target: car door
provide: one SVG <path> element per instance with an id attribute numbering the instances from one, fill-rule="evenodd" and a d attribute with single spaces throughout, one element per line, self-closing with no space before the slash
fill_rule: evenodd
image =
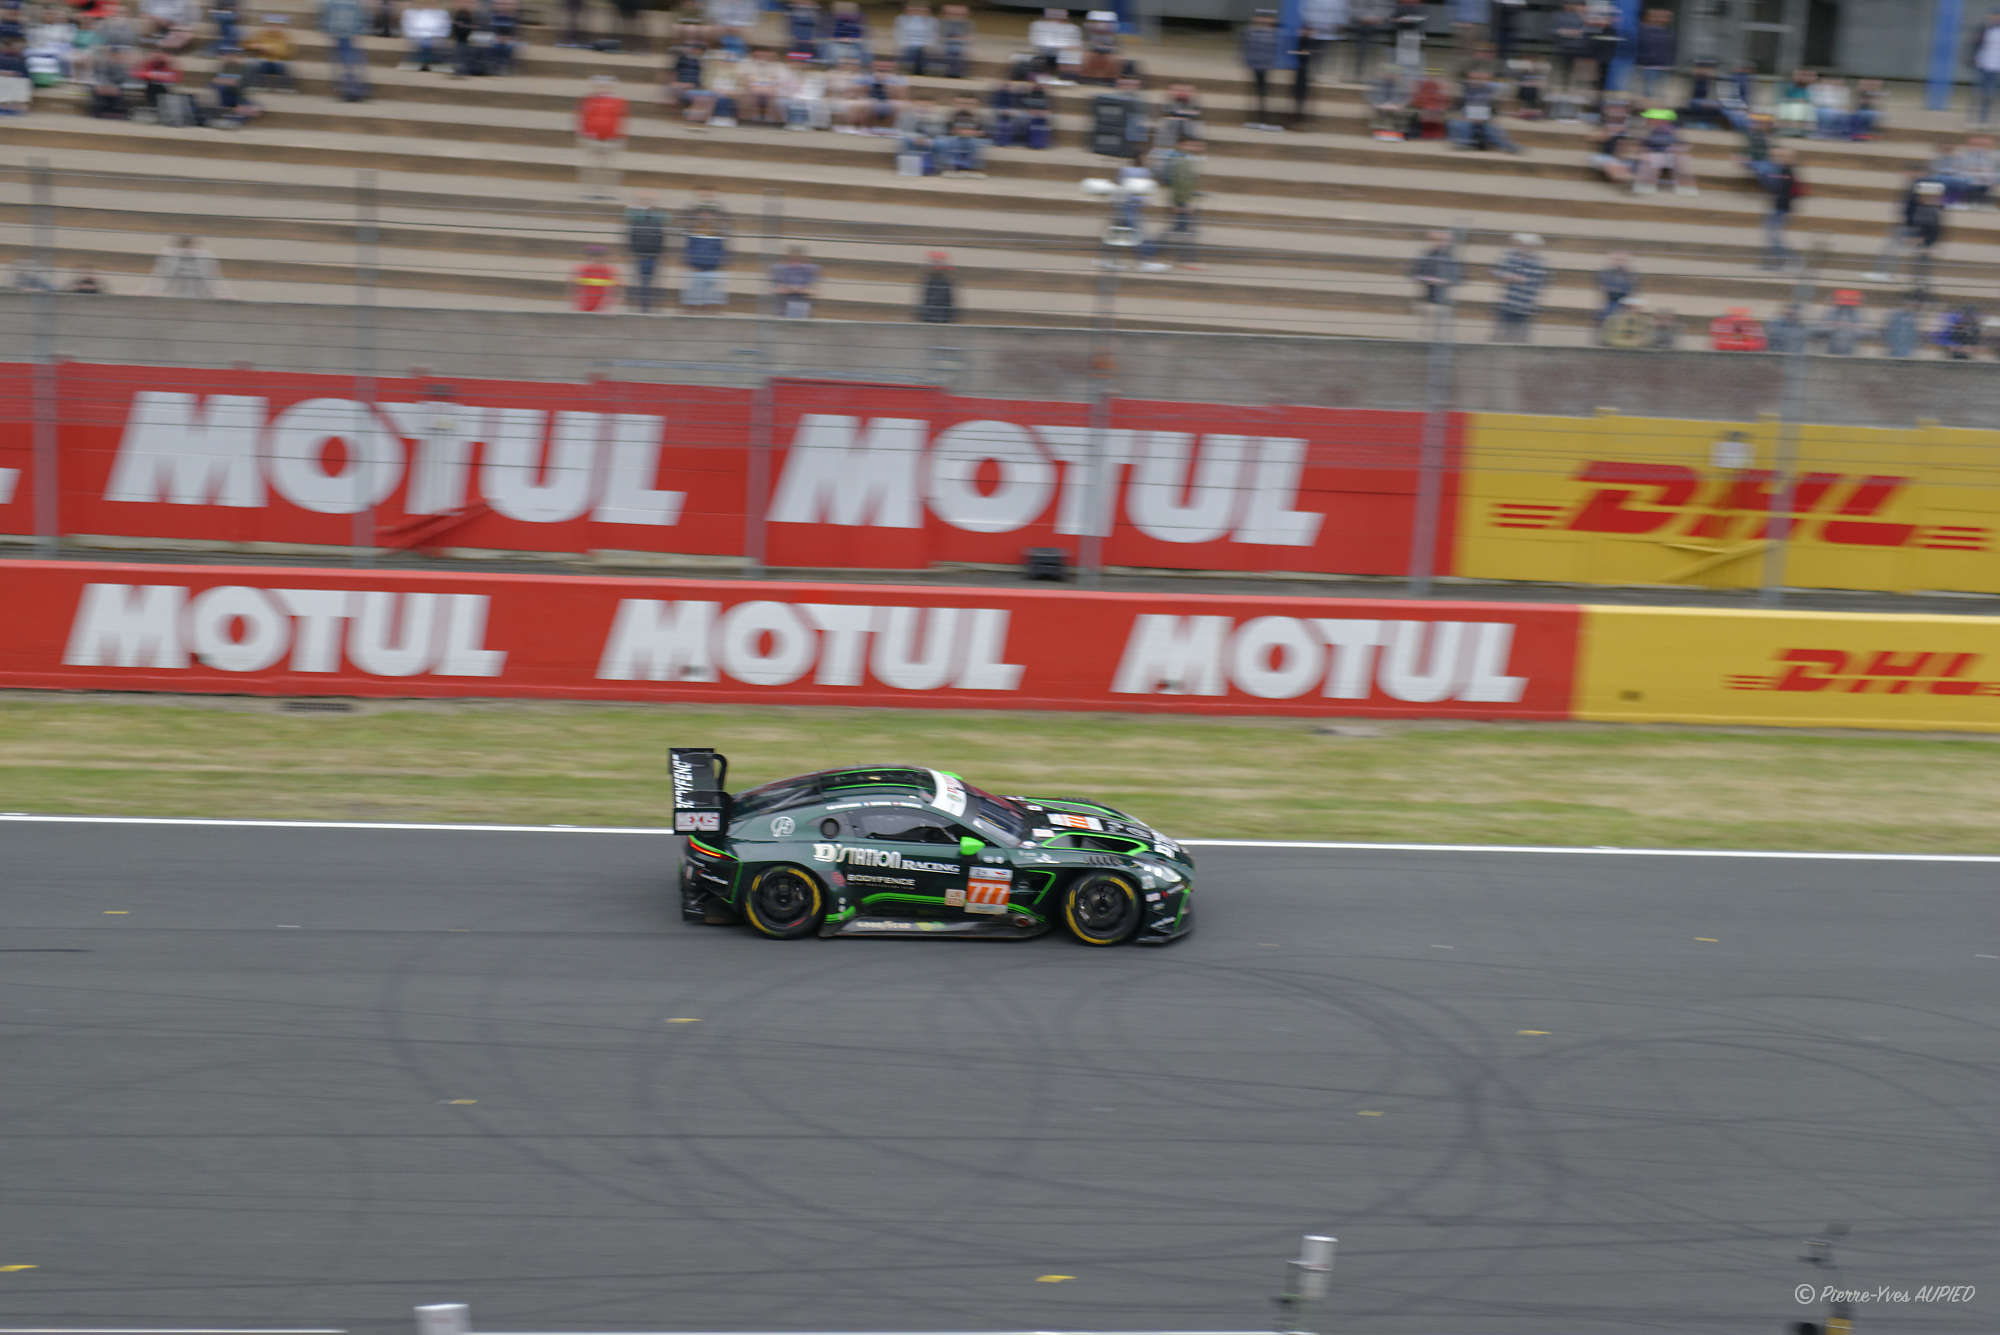
<path id="1" fill-rule="evenodd" d="M 947 817 L 916 805 L 886 805 L 862 810 L 854 821 L 863 842 L 842 848 L 843 873 L 865 908 L 878 913 L 958 918 L 967 908 L 967 865 L 959 850 L 959 831 Z"/>

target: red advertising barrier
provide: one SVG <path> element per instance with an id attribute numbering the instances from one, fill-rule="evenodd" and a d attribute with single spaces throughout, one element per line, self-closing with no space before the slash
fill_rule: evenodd
<path id="1" fill-rule="evenodd" d="M 126 538 L 563 552 L 611 550 L 746 556 L 761 526 L 767 563 L 781 567 L 919 569 L 938 562 L 1017 563 L 1028 546 L 1078 548 L 1094 539 L 1102 564 L 1151 568 L 1397 574 L 1408 567 L 1423 414 L 1117 400 L 1095 423 L 1086 404 L 959 397 L 928 388 L 782 379 L 756 390 L 610 382 L 566 384 L 388 378 L 375 382 L 371 407 L 348 376 L 66 364 L 58 367 L 57 489 L 62 533 Z M 35 484 L 28 367 L 0 365 L 0 533 L 31 534 Z M 1434 569 L 1450 570 L 1461 425 L 1451 419 Z M 768 459 L 753 448 L 768 416 Z"/>
<path id="2" fill-rule="evenodd" d="M 9 617 L 0 638 L 0 687 L 364 696 L 510 696 L 712 702 L 1143 710 L 1216 713 L 1558 719 L 1571 716 L 1580 609 L 1566 606 L 1107 593 L 1063 589 L 965 588 L 16 561 L 0 563 Z"/>

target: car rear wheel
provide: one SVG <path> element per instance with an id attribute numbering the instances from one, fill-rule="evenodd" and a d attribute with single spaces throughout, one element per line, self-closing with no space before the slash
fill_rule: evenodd
<path id="1" fill-rule="evenodd" d="M 1139 928 L 1141 917 L 1140 897 L 1136 884 L 1126 876 L 1110 872 L 1094 872 L 1074 880 L 1065 892 L 1063 900 L 1064 918 L 1073 935 L 1083 943 L 1095 946 L 1115 945 L 1129 938 Z"/>
<path id="2" fill-rule="evenodd" d="M 784 939 L 803 937 L 813 932 L 825 913 L 825 896 L 818 880 L 809 873 L 794 867 L 783 866 L 764 869 L 753 878 L 743 904 L 745 918 L 756 931 L 769 937 Z"/>

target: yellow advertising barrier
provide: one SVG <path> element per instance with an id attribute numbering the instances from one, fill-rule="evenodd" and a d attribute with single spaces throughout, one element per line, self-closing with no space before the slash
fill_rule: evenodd
<path id="1" fill-rule="evenodd" d="M 1771 513 L 1783 491 L 1776 481 L 1781 429 L 1774 419 L 1751 423 L 1625 417 L 1608 411 L 1590 419 L 1484 413 L 1468 415 L 1454 573 L 1468 577 L 1596 584 L 1747 588 L 1763 583 Z M 1798 464 L 1783 582 L 1792 586 L 1894 591 L 1929 590 L 2000 592 L 2000 562 L 1993 553 L 2000 522 L 2000 432 L 1944 428 L 1930 422 L 1906 430 L 1809 425 L 1798 428 Z"/>
<path id="2" fill-rule="evenodd" d="M 2000 618 L 1983 618 L 1590 606 L 1584 609 L 1575 717 L 1591 721 L 1858 727 L 1924 730 L 2000 731 Z"/>

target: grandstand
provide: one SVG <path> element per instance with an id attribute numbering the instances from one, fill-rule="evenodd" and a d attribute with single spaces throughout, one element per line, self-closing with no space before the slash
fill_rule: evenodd
<path id="1" fill-rule="evenodd" d="M 399 69 L 401 42 L 366 37 L 375 97 L 352 104 L 331 97 L 327 40 L 313 29 L 307 0 L 280 0 L 259 10 L 290 15 L 301 92 L 261 94 L 268 115 L 240 133 L 89 119 L 58 92 L 10 123 L 0 171 L 1 260 L 28 251 L 32 160 L 53 169 L 52 266 L 96 268 L 117 292 L 135 292 L 167 237 L 193 231 L 219 256 L 235 297 L 344 304 L 356 299 L 358 182 L 369 172 L 379 224 L 375 299 L 385 307 L 560 310 L 585 245 L 619 241 L 619 206 L 581 201 L 575 184 L 574 105 L 592 74 L 616 75 L 633 108 L 624 184 L 680 209 L 695 189 L 715 187 L 737 222 L 730 310 L 755 311 L 765 269 L 791 241 L 805 241 L 827 271 L 817 315 L 862 320 L 908 320 L 925 251 L 951 250 L 969 319 L 1000 324 L 1086 325 L 1103 317 L 1098 241 L 1105 207 L 1078 189 L 1108 164 L 1083 148 L 1091 87 L 1057 88 L 1057 147 L 995 151 L 985 180 L 899 177 L 892 139 L 772 129 L 689 127 L 657 101 L 663 56 L 554 47 L 547 27 L 531 29 L 516 74 L 471 80 Z M 1593 276 L 1610 250 L 1634 252 L 1648 298 L 1677 312 L 1690 333 L 1734 305 L 1767 316 L 1799 292 L 1795 278 L 1757 269 L 1763 199 L 1735 164 L 1736 136 L 1693 131 L 1702 194 L 1633 196 L 1594 178 L 1585 165 L 1590 131 L 1579 123 L 1509 122 L 1523 156 L 1456 151 L 1442 142 L 1382 143 L 1369 138 L 1361 88 L 1344 82 L 1319 89 L 1314 130 L 1279 135 L 1245 128 L 1250 98 L 1230 40 L 1211 30 L 1137 46 L 1152 86 L 1183 79 L 1201 89 L 1207 112 L 1202 270 L 1121 277 L 1114 300 L 1121 328 L 1418 337 L 1406 271 L 1428 227 L 1467 228 L 1461 332 L 1481 338 L 1499 292 L 1489 269 L 1514 231 L 1541 233 L 1552 272 L 1537 336 L 1545 344 L 1589 341 L 1598 302 Z M 1793 244 L 1826 249 L 1819 278 L 1861 289 L 1901 191 L 1901 172 L 1959 136 L 1956 117 L 1922 112 L 1909 92 L 1893 97 L 1886 130 L 1870 142 L 1798 141 L 1801 174 L 1811 189 L 1793 224 Z M 2000 256 L 2000 214 L 1953 212 L 1938 285 L 1943 292 L 1973 291 L 1985 263 Z M 982 11 L 971 80 L 913 79 L 935 95 L 989 89 L 1020 45 L 1021 14 Z M 1894 289 L 1872 284 L 1878 308 Z"/>

